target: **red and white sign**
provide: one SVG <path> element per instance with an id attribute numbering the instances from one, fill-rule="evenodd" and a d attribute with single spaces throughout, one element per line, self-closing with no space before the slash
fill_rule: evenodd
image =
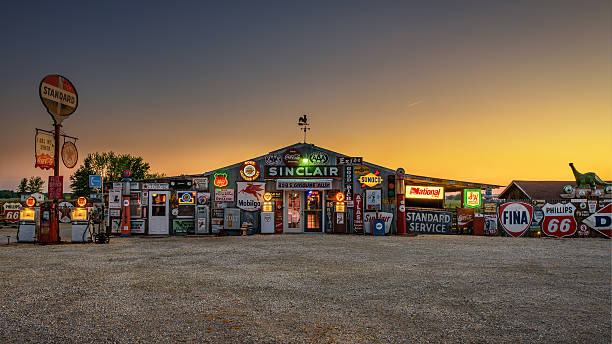
<path id="1" fill-rule="evenodd" d="M 391 226 L 393 218 L 393 214 L 386 212 L 364 212 L 364 228 L 366 233 L 371 233 L 371 227 L 374 219 L 381 219 L 385 221 L 385 233 L 389 233 Z"/>
<path id="2" fill-rule="evenodd" d="M 498 217 L 503 229 L 510 235 L 516 238 L 522 236 L 529 227 L 533 218 L 533 206 L 529 204 L 521 202 L 508 202 L 498 207 Z"/>
<path id="3" fill-rule="evenodd" d="M 363 231 L 363 198 L 362 194 L 358 193 L 357 193 L 353 195 L 354 206 L 353 211 L 353 223 L 355 232 L 360 233 L 364 232 Z"/>
<path id="4" fill-rule="evenodd" d="M 63 199 L 63 176 L 49 176 L 48 183 L 48 198 L 51 199 Z"/>
<path id="5" fill-rule="evenodd" d="M 75 111 L 78 105 L 78 97 L 74 85 L 66 78 L 60 75 L 54 74 L 52 75 L 48 75 L 41 81 L 39 91 L 40 97 L 43 104 L 49 113 L 55 119 L 57 124 L 60 124 L 61 122 Z"/>
<path id="6" fill-rule="evenodd" d="M 35 137 L 35 167 L 38 167 L 42 169 L 50 169 L 54 168 L 55 141 L 53 134 L 43 131 L 37 131 Z"/>
<path id="7" fill-rule="evenodd" d="M 237 207 L 246 211 L 255 211 L 260 210 L 263 202 L 263 196 L 265 192 L 265 182 L 237 182 L 237 199 L 236 203 Z"/>
<path id="8" fill-rule="evenodd" d="M 210 198 L 210 193 L 204 193 L 198 192 L 197 195 L 197 204 L 199 205 L 203 205 L 207 204 Z"/>
<path id="9" fill-rule="evenodd" d="M 215 202 L 233 202 L 234 200 L 234 189 L 216 189 L 215 191 L 214 198 Z"/>
<path id="10" fill-rule="evenodd" d="M 20 210 L 22 207 L 22 205 L 18 203 L 5 203 L 3 206 L 3 215 L 6 221 L 11 223 L 15 223 L 19 221 L 20 214 Z"/>
<path id="11" fill-rule="evenodd" d="M 285 164 L 285 165 L 292 166 L 296 166 L 300 164 L 302 158 L 302 154 L 301 151 L 295 148 L 288 148 L 283 154 L 283 160 Z"/>
<path id="12" fill-rule="evenodd" d="M 260 175 L 260 170 L 259 165 L 254 161 L 250 160 L 242 163 L 241 167 L 239 172 L 243 180 L 248 181 L 253 181 L 257 179 Z"/>
<path id="13" fill-rule="evenodd" d="M 549 204 L 547 203 L 541 208 L 544 213 L 544 218 L 541 226 L 542 230 L 546 235 L 559 238 L 573 235 L 577 229 L 577 223 L 574 217 L 576 207 L 571 203 L 561 204 L 563 203 Z"/>
<path id="14" fill-rule="evenodd" d="M 440 200 L 444 198 L 444 191 L 443 187 L 421 186 L 414 186 L 406 185 L 406 198 L 417 199 L 440 199 Z"/>
<path id="15" fill-rule="evenodd" d="M 608 204 L 597 212 L 588 217 L 582 221 L 586 225 L 611 239 L 612 235 L 612 204 Z"/>

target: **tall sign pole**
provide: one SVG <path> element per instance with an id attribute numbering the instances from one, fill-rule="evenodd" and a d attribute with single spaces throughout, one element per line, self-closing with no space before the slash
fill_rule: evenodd
<path id="1" fill-rule="evenodd" d="M 63 185 L 60 175 L 60 130 L 62 121 L 69 117 L 76 109 L 78 105 L 78 96 L 74 85 L 66 78 L 57 74 L 52 74 L 44 77 L 40 83 L 39 89 L 39 93 L 41 100 L 47 111 L 53 119 L 54 123 L 55 142 L 54 161 L 54 184 L 61 183 L 61 189 Z M 61 191 L 59 197 L 53 196 L 55 200 L 52 215 L 49 236 L 44 240 L 48 243 L 56 243 L 60 241 L 59 232 L 59 200 L 62 198 Z"/>

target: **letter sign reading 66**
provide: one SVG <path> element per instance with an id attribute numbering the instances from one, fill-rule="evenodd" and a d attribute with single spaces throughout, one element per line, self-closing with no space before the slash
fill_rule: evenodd
<path id="1" fill-rule="evenodd" d="M 577 223 L 574 217 L 575 209 L 576 209 L 574 205 L 570 203 L 563 204 L 559 203 L 555 204 L 547 204 L 541 208 L 545 216 L 542 222 L 542 230 L 546 235 L 559 238 L 573 235 L 577 229 Z"/>

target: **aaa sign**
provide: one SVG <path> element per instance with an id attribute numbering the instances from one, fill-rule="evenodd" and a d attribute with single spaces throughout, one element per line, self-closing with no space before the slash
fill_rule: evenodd
<path id="1" fill-rule="evenodd" d="M 533 217 L 533 206 L 529 204 L 521 202 L 511 202 L 501 205 L 498 209 L 498 215 L 501 225 L 508 234 L 516 238 L 522 236 L 529 227 Z"/>
<path id="2" fill-rule="evenodd" d="M 576 208 L 572 203 L 563 204 L 559 203 L 553 204 L 547 204 L 541 208 L 544 213 L 544 218 L 541 225 L 542 230 L 546 235 L 559 238 L 573 235 L 577 229 L 577 223 L 574 217 Z"/>

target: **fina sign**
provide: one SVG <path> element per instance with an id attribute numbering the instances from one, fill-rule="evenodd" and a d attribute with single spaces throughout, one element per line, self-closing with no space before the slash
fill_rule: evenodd
<path id="1" fill-rule="evenodd" d="M 510 235 L 516 238 L 522 236 L 529 227 L 533 218 L 533 206 L 529 204 L 521 202 L 509 202 L 502 205 L 498 208 L 498 215 L 499 221 L 506 232 Z"/>
<path id="2" fill-rule="evenodd" d="M 404 197 L 414 199 L 435 199 L 442 200 L 444 197 L 444 187 L 422 186 L 414 186 L 406 185 L 406 193 Z"/>

